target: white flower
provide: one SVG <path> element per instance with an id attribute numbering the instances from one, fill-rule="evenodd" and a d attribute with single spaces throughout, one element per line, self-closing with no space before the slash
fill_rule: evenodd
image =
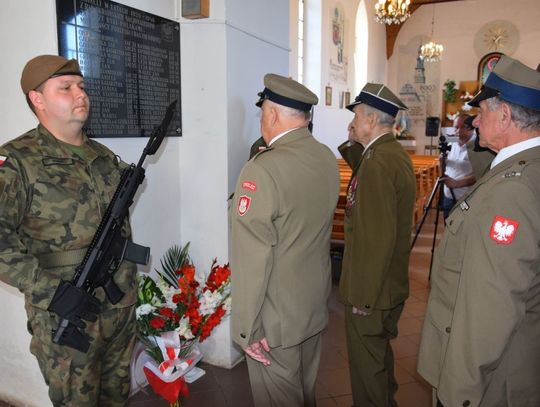
<path id="1" fill-rule="evenodd" d="M 226 315 L 229 315 L 231 311 L 231 308 L 232 300 L 230 296 L 226 298 L 223 305 L 225 312 L 226 310 Z"/>
<path id="2" fill-rule="evenodd" d="M 194 336 L 191 330 L 188 317 L 183 316 L 179 323 L 179 326 L 175 329 L 181 337 L 183 337 L 187 340 L 194 338 Z"/>
<path id="3" fill-rule="evenodd" d="M 176 304 L 173 301 L 173 297 L 174 295 L 179 293 L 181 291 L 180 290 L 174 287 L 170 286 L 168 282 L 160 278 L 156 284 L 161 291 L 165 300 L 165 304 L 161 304 L 167 307 L 172 309 L 176 308 Z"/>
<path id="4" fill-rule="evenodd" d="M 136 318 L 139 319 L 143 316 L 146 315 L 151 314 L 156 308 L 150 304 L 142 304 L 136 308 Z"/>
<path id="5" fill-rule="evenodd" d="M 200 314 L 204 316 L 212 314 L 220 303 L 222 302 L 223 298 L 222 294 L 218 290 L 212 291 L 208 290 L 205 291 L 200 299 Z"/>

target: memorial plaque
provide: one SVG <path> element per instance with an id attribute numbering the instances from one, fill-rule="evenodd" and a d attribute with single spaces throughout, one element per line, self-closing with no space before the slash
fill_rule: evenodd
<path id="1" fill-rule="evenodd" d="M 159 124 L 170 102 L 178 100 L 177 109 L 167 136 L 181 136 L 180 28 L 179 23 L 108 0 L 56 0 L 59 54 L 69 59 L 74 58 L 78 60 L 84 76 L 91 103 L 90 117 L 85 127 L 90 137 L 132 137 L 149 136 L 155 126 Z"/>

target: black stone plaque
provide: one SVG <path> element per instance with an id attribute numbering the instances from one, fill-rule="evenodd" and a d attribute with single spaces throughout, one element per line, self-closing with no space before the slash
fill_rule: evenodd
<path id="1" fill-rule="evenodd" d="M 132 137 L 149 136 L 154 127 L 159 124 L 170 102 L 178 100 L 177 109 L 168 131 L 168 136 L 181 135 L 180 30 L 179 23 L 108 0 L 56 0 L 59 54 L 67 58 L 77 58 L 82 69 L 91 103 L 91 113 L 85 129 L 90 137 Z"/>

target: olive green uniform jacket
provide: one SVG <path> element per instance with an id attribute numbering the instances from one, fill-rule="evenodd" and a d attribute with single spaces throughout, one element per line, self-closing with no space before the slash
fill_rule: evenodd
<path id="1" fill-rule="evenodd" d="M 104 146 L 85 137 L 87 161 L 83 160 L 50 134 L 42 125 L 6 144 L 0 148 L 0 155 L 6 157 L 5 161 L 0 167 L 0 280 L 19 289 L 25 296 L 27 305 L 46 310 L 61 279 L 72 280 L 75 262 L 70 267 L 41 267 L 39 258 L 47 254 L 86 249 L 90 243 L 120 180 L 121 166 L 116 156 Z M 123 307 L 136 303 L 136 266 L 132 263 L 124 262 L 113 278 L 125 295 L 115 307 Z M 113 307 L 105 298 L 101 287 L 96 294 L 106 307 Z"/>
<path id="2" fill-rule="evenodd" d="M 436 251 L 431 282 L 431 290 L 422 335 L 418 365 L 419 373 L 437 389 L 437 394 L 444 406 L 515 406 L 526 407 L 540 406 L 540 154 L 540 146 L 519 153 L 499 163 L 484 175 L 456 205 L 447 219 L 443 238 Z"/>
<path id="3" fill-rule="evenodd" d="M 339 192 L 339 174 L 335 157 L 329 149 L 315 140 L 306 128 L 300 128 L 286 134 L 246 163 L 239 176 L 231 209 L 232 235 L 232 330 L 233 340 L 244 348 L 251 343 L 266 336 L 271 347 L 281 346 L 285 348 L 297 345 L 321 331 L 327 325 L 327 302 L 331 287 L 331 266 L 329 254 L 332 223 Z"/>
<path id="4" fill-rule="evenodd" d="M 416 182 L 411 160 L 409 156 L 391 133 L 380 136 L 362 155 L 363 149 L 360 144 L 343 143 L 338 149 L 353 171 L 348 190 L 344 224 L 345 232 L 345 244 L 339 290 L 341 301 L 369 313 L 373 309 L 391 309 L 404 302 L 408 295 L 408 269 L 413 211 L 415 199 Z"/>

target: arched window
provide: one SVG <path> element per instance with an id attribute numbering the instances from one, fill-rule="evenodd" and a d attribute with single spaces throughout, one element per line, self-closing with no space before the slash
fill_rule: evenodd
<path id="1" fill-rule="evenodd" d="M 354 83 L 355 94 L 358 94 L 365 83 L 367 82 L 368 58 L 369 35 L 368 28 L 368 20 L 367 5 L 365 0 L 360 0 L 357 11 L 355 29 L 355 40 L 354 63 L 355 68 Z"/>

